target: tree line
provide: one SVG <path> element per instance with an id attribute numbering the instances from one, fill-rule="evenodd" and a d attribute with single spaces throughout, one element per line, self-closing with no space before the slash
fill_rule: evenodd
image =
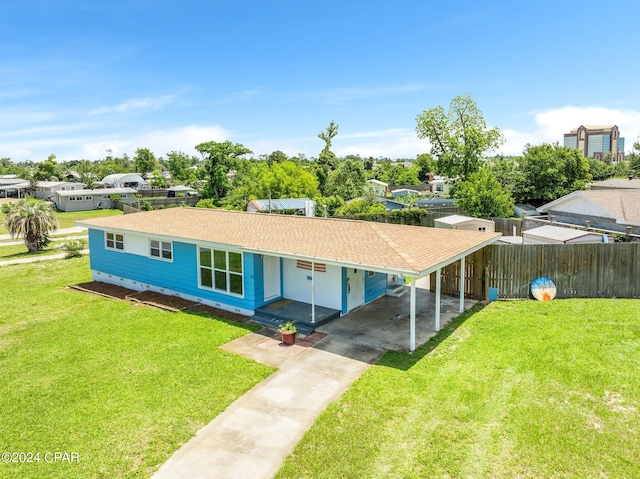
<path id="1" fill-rule="evenodd" d="M 333 143 L 339 132 L 339 125 L 332 120 L 326 129 L 317 135 L 324 144 L 317 158 L 307 158 L 302 154 L 290 157 L 281 151 L 255 157 L 252 151 L 240 143 L 208 141 L 194 146 L 199 155 L 191 155 L 174 150 L 159 158 L 148 148 L 136 148 L 133 158 L 127 155 L 115 156 L 109 150 L 104 158 L 96 161 L 82 160 L 57 162 L 54 153 L 44 161 L 14 163 L 8 158 L 0 158 L 0 174 L 13 174 L 31 181 L 61 180 L 71 172 L 77 181 L 90 185 L 110 174 L 136 172 L 146 175 L 152 186 L 167 187 L 166 171 L 170 173 L 172 183 L 196 187 L 207 200 L 206 205 L 245 210 L 248 202 L 254 199 L 307 197 L 315 199 L 322 210 L 325 205 L 331 213 L 370 213 L 380 210 L 381 205 L 370 195 L 366 195 L 365 184 L 368 179 L 376 179 L 392 185 L 416 185 L 426 182 L 432 173 L 448 177 L 453 185 L 452 194 L 460 207 L 472 216 L 507 217 L 513 214 L 515 202 L 528 202 L 537 206 L 584 187 L 587 182 L 612 176 L 625 176 L 631 172 L 640 172 L 640 144 L 636 141 L 627 161 L 618 163 L 585 158 L 580 151 L 556 144 L 527 145 L 521 156 L 488 156 L 503 144 L 504 138 L 497 127 L 488 128 L 482 113 L 469 94 L 454 98 L 447 111 L 441 106 L 426 110 L 416 117 L 416 132 L 420 138 L 429 140 L 430 150 L 411 159 L 399 160 L 365 158 L 355 155 L 338 158 L 332 150 Z M 355 199 L 360 199 L 347 207 L 347 203 Z"/>

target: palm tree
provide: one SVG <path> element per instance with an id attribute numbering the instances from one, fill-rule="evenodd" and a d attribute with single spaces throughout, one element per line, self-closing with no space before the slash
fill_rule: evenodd
<path id="1" fill-rule="evenodd" d="M 7 227 L 12 238 L 20 237 L 24 237 L 25 244 L 29 252 L 34 252 L 46 247 L 49 242 L 49 233 L 56 230 L 58 225 L 52 206 L 48 203 L 28 197 L 18 201 L 13 205 L 4 220 L 4 225 Z"/>

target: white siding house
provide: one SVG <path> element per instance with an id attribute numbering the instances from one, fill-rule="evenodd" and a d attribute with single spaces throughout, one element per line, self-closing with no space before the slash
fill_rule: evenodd
<path id="1" fill-rule="evenodd" d="M 108 188 L 106 189 L 83 190 L 67 191 L 56 191 L 53 196 L 53 201 L 56 208 L 62 211 L 81 211 L 112 208 L 114 204 L 112 199 L 112 195 L 119 195 L 123 203 L 130 203 L 134 201 L 134 195 L 138 192 L 132 188 Z"/>
<path id="2" fill-rule="evenodd" d="M 460 215 L 452 215 L 434 220 L 434 226 L 437 228 L 465 230 L 487 232 L 495 233 L 495 224 L 493 221 L 480 218 L 476 218 Z"/>

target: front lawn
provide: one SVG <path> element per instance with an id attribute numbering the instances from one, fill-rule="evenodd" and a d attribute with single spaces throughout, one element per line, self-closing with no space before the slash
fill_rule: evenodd
<path id="1" fill-rule="evenodd" d="M 389 352 L 322 415 L 284 463 L 277 478 L 623 478 L 640 477 L 640 300 L 581 300 L 529 301 L 494 303 L 481 311 L 463 316 L 456 331 L 446 331 L 412 355 Z"/>
<path id="2" fill-rule="evenodd" d="M 51 241 L 47 248 L 34 252 L 29 252 L 27 248 L 24 244 L 4 246 L 2 242 L 0 242 L 0 261 L 26 258 L 34 256 L 43 256 L 60 253 L 63 251 L 54 247 L 61 244 L 65 241 Z"/>
<path id="3" fill-rule="evenodd" d="M 0 452 L 40 453 L 40 461 L 24 464 L 0 462 L 0 477 L 59 478 L 107 478 L 148 477 L 184 443 L 238 397 L 271 373 L 273 369 L 222 350 L 218 346 L 247 333 L 250 328 L 201 314 L 171 313 L 67 289 L 63 286 L 91 280 L 86 258 L 0 267 L 0 283 L 2 287 L 2 309 L 0 319 Z M 52 463 L 45 460 L 46 452 L 78 453 L 78 463 Z"/>

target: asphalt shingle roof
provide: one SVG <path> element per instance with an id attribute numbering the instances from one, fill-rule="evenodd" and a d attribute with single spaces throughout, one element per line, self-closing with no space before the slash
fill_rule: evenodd
<path id="1" fill-rule="evenodd" d="M 161 210 L 87 220 L 76 223 L 90 228 L 119 230 L 203 242 L 231 245 L 250 251 L 302 257 L 317 261 L 325 261 L 416 274 L 429 272 L 456 260 L 458 256 L 468 254 L 498 240 L 500 234 L 470 231 L 451 230 L 350 220 L 269 214 L 260 214 L 201 208 L 173 208 Z"/>

